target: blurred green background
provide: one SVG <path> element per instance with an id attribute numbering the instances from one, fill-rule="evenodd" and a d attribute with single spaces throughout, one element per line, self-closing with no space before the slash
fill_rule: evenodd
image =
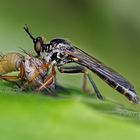
<path id="1" fill-rule="evenodd" d="M 71 41 L 75 45 L 88 53 L 104 62 L 107 65 L 119 72 L 132 82 L 139 95 L 140 90 L 139 83 L 140 83 L 139 72 L 140 66 L 139 62 L 140 56 L 140 18 L 139 14 L 140 10 L 140 1 L 136 0 L 105 0 L 107 1 L 99 0 L 39 0 L 41 1 L 33 0 L 23 0 L 25 1 L 17 0 L 0 0 L 0 37 L 1 43 L 0 48 L 0 52 L 4 53 L 11 51 L 16 51 L 21 52 L 20 47 L 33 52 L 33 43 L 23 29 L 24 24 L 28 25 L 31 31 L 34 36 L 44 36 L 48 42 L 54 38 L 65 38 Z M 112 89 L 95 75 L 92 75 L 100 91 L 101 91 L 108 101 L 102 102 L 98 101 L 92 97 L 88 98 L 81 90 L 82 80 L 82 75 L 73 76 L 58 73 L 57 78 L 61 85 L 67 88 L 71 87 L 74 89 L 70 91 L 73 95 L 65 99 L 61 99 L 51 98 L 47 96 L 34 96 L 32 92 L 28 95 L 23 92 L 13 92 L 13 86 L 1 80 L 0 84 L 0 139 L 53 139 L 100 139 L 111 139 L 112 137 L 115 139 L 122 138 L 133 139 L 131 138 L 139 139 L 140 135 L 139 112 L 140 106 L 131 104 L 121 95 Z"/>

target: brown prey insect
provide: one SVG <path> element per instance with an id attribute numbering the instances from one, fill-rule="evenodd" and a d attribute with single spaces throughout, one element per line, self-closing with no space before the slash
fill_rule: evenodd
<path id="1" fill-rule="evenodd" d="M 21 88 L 19 89 L 25 90 L 27 87 L 32 86 L 33 86 L 36 91 L 46 90 L 51 93 L 54 94 L 52 90 L 53 89 L 54 89 L 56 85 L 55 78 L 55 71 L 54 67 L 50 67 L 46 62 L 44 66 L 44 62 L 42 60 L 31 55 L 26 53 L 26 56 L 24 56 L 18 53 L 12 52 L 14 53 L 9 53 L 0 56 L 0 79 L 15 83 Z M 19 71 L 19 74 L 16 76 L 8 76 L 7 74 L 15 71 Z M 21 85 L 18 84 L 22 81 Z"/>
<path id="2" fill-rule="evenodd" d="M 49 42 L 50 43 L 45 43 L 42 37 L 40 37 L 34 38 L 29 31 L 28 27 L 25 25 L 24 29 L 33 41 L 34 45 L 34 48 L 38 56 L 42 56 L 44 58 L 45 62 L 57 67 L 60 72 L 65 73 L 84 73 L 85 76 L 88 77 L 94 89 L 96 94 L 99 99 L 103 99 L 102 95 L 101 94 L 97 88 L 94 82 L 89 74 L 86 69 L 86 68 L 90 70 L 95 73 L 102 79 L 110 86 L 122 94 L 133 103 L 139 103 L 139 98 L 132 84 L 121 75 L 119 73 L 112 69 L 107 66 L 100 61 L 93 57 L 88 54 L 80 49 L 76 47 L 68 41 L 64 39 L 54 39 Z M 68 63 L 72 63 L 73 62 L 79 64 L 79 66 L 69 67 L 63 66 L 63 65 Z"/>

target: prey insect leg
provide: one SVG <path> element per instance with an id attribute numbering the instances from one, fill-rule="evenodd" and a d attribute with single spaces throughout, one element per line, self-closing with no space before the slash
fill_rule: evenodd
<path id="1" fill-rule="evenodd" d="M 25 75 L 24 71 L 25 72 L 23 64 L 21 62 L 19 69 L 20 67 L 20 74 L 19 72 L 18 76 L 14 76 L 2 75 L 1 74 L 0 79 L 4 79 L 3 80 L 16 84 L 20 89 L 21 86 L 18 82 L 22 81 L 24 78 L 24 73 Z"/>
<path id="2" fill-rule="evenodd" d="M 81 66 L 72 66 L 70 67 L 58 67 L 58 70 L 62 73 L 67 73 L 71 74 L 78 73 L 84 73 L 83 90 L 84 89 L 86 89 L 86 82 L 87 78 L 88 78 L 94 90 L 97 97 L 101 100 L 103 100 L 103 97 L 99 91 L 95 83 L 92 78 L 88 72 L 85 67 Z"/>
<path id="3" fill-rule="evenodd" d="M 18 82 L 22 80 L 17 76 L 11 76 L 3 75 L 5 76 L 0 76 L 0 79 L 7 81 L 11 83 L 17 84 L 16 85 L 20 88 L 21 87 L 19 83 Z"/>

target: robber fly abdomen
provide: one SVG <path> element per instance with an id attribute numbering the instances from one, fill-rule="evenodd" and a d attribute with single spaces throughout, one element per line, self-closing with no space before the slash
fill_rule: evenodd
<path id="1" fill-rule="evenodd" d="M 103 79 L 106 83 L 116 90 L 122 94 L 126 96 L 126 99 L 127 97 L 130 101 L 133 100 L 133 102 L 138 102 L 139 100 L 138 96 L 136 94 L 136 92 L 135 92 L 133 87 L 129 88 L 131 87 L 127 87 L 127 88 L 121 85 L 120 84 L 113 81 L 102 75 L 98 73 L 99 74 L 96 73 L 99 77 Z"/>

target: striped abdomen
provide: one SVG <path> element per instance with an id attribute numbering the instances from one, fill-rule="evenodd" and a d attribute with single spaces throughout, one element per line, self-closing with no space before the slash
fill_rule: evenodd
<path id="1" fill-rule="evenodd" d="M 134 89 L 135 88 L 130 87 L 132 88 L 127 88 L 121 85 L 120 84 L 113 81 L 112 81 L 106 77 L 98 73 L 96 73 L 99 77 L 103 79 L 106 83 L 116 90 L 122 94 L 131 101 L 135 103 L 138 103 L 139 101 L 139 99 Z"/>

